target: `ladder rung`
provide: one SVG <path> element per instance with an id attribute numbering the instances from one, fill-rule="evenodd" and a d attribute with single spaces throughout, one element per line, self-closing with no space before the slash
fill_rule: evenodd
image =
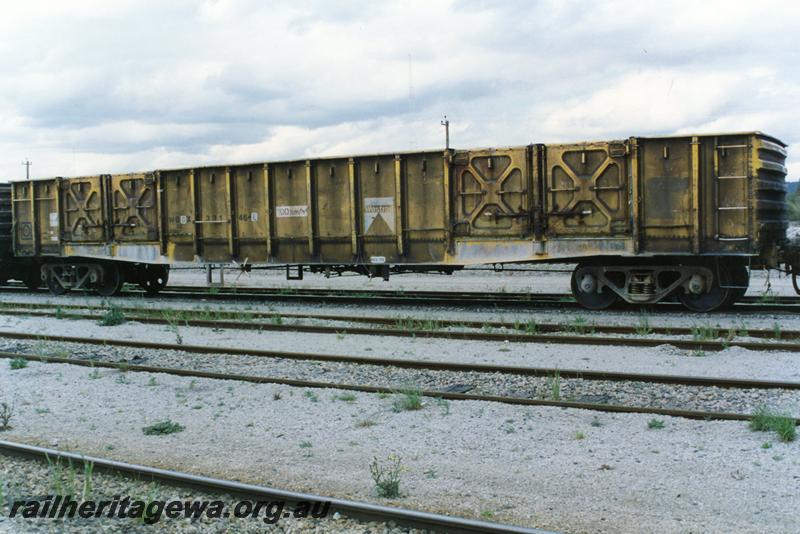
<path id="1" fill-rule="evenodd" d="M 718 211 L 727 210 L 747 210 L 750 208 L 747 206 L 722 206 L 717 208 Z"/>
<path id="2" fill-rule="evenodd" d="M 749 177 L 745 175 L 740 176 L 738 175 L 726 175 L 724 176 L 718 176 L 715 178 L 719 180 L 728 179 L 745 179 Z"/>

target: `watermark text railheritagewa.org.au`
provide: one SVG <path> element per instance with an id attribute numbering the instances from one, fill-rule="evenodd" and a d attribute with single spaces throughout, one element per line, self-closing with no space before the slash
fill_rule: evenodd
<path id="1" fill-rule="evenodd" d="M 285 501 L 237 501 L 231 504 L 218 500 L 162 500 L 144 501 L 118 495 L 109 500 L 90 500 L 76 501 L 69 495 L 48 495 L 38 499 L 16 500 L 10 504 L 9 518 L 19 517 L 27 519 L 102 518 L 135 519 L 148 524 L 154 524 L 164 519 L 203 519 L 247 518 L 258 519 L 267 524 L 275 524 L 283 518 L 325 518 L 330 510 L 331 501 L 301 501 L 290 508 Z"/>

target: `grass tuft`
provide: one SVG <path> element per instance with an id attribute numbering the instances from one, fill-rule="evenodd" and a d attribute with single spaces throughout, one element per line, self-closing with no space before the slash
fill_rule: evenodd
<path id="1" fill-rule="evenodd" d="M 11 370 L 17 370 L 22 369 L 27 367 L 28 363 L 26 359 L 19 357 L 11 359 L 9 364 Z"/>
<path id="2" fill-rule="evenodd" d="M 97 323 L 101 326 L 116 326 L 125 323 L 125 318 L 124 314 L 121 309 L 117 306 L 111 305 Z"/>
<path id="3" fill-rule="evenodd" d="M 402 458 L 391 454 L 388 458 L 388 465 L 384 466 L 379 463 L 376 456 L 370 466 L 370 471 L 378 496 L 386 498 L 396 498 L 400 496 L 400 476 L 404 468 L 402 466 Z"/>
<path id="4" fill-rule="evenodd" d="M 648 429 L 663 429 L 664 427 L 664 421 L 662 420 L 656 419 L 654 418 L 649 421 L 647 425 Z"/>
<path id="5" fill-rule="evenodd" d="M 783 442 L 790 442 L 795 440 L 796 436 L 796 430 L 795 419 L 789 415 L 774 412 L 763 406 L 755 410 L 749 424 L 751 429 L 755 431 L 775 431 Z"/>
<path id="6" fill-rule="evenodd" d="M 399 391 L 395 394 L 393 404 L 393 410 L 396 412 L 420 410 L 423 407 L 421 390 L 412 388 Z"/>
<path id="7" fill-rule="evenodd" d="M 159 422 L 149 426 L 143 427 L 142 430 L 145 435 L 166 435 L 181 432 L 183 431 L 185 427 L 170 420 Z"/>

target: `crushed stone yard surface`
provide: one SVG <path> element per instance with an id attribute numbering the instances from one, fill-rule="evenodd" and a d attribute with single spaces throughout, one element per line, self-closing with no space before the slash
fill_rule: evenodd
<path id="1" fill-rule="evenodd" d="M 178 331 L 183 344 L 329 354 L 349 354 L 372 358 L 389 358 L 558 368 L 670 374 L 689 374 L 701 376 L 795 380 L 800 379 L 800 360 L 796 353 L 779 351 L 759 352 L 733 346 L 720 352 L 706 352 L 703 357 L 692 356 L 692 352 L 665 345 L 649 348 L 531 343 L 505 343 L 478 341 L 454 341 L 449 339 L 385 337 L 346 334 L 346 330 L 338 335 L 268 331 L 220 330 L 181 326 Z M 143 324 L 132 321 L 113 327 L 101 327 L 96 321 L 44 319 L 37 317 L 0 315 L 0 337 L 4 331 L 49 335 L 77 336 L 106 339 L 153 341 L 176 344 L 177 336 L 168 326 Z"/>
<path id="2" fill-rule="evenodd" d="M 773 433 L 752 432 L 743 422 L 709 422 L 664 418 L 664 429 L 648 429 L 649 416 L 633 414 L 600 414 L 577 410 L 520 407 L 471 401 L 440 404 L 429 400 L 422 410 L 393 412 L 393 399 L 359 393 L 353 401 L 337 399 L 344 392 L 331 390 L 306 391 L 289 387 L 101 370 L 95 379 L 87 368 L 33 362 L 22 370 L 0 365 L 1 392 L 15 405 L 14 428 L 1 434 L 5 438 L 76 450 L 89 454 L 306 491 L 476 517 L 572 532 L 638 532 L 642 530 L 681 532 L 795 532 L 798 519 L 797 495 L 800 472 L 796 443 L 781 443 Z M 389 500 L 376 498 L 368 470 L 374 456 L 383 461 L 390 453 L 403 457 L 402 499 Z M 167 418 L 186 426 L 184 432 L 163 436 L 143 436 L 142 427 Z"/>

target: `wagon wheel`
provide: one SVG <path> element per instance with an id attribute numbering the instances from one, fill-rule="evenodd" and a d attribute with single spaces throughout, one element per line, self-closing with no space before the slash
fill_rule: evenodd
<path id="1" fill-rule="evenodd" d="M 169 272 L 168 268 L 164 268 L 156 267 L 158 268 L 147 269 L 146 278 L 145 278 L 139 282 L 140 287 L 149 295 L 155 295 L 166 287 L 168 280 Z"/>
<path id="2" fill-rule="evenodd" d="M 726 304 L 732 298 L 731 293 L 734 289 L 725 288 L 720 286 L 720 277 L 724 277 L 727 281 L 729 278 L 727 274 L 720 265 L 708 291 L 700 294 L 695 294 L 678 289 L 677 299 L 688 309 L 695 312 L 707 312 L 712 311 Z"/>
<path id="3" fill-rule="evenodd" d="M 578 265 L 573 272 L 571 279 L 571 288 L 573 295 L 580 305 L 586 308 L 594 310 L 599 310 L 606 309 L 617 301 L 617 294 L 605 285 L 598 292 L 597 287 L 599 282 L 597 275 L 594 270 L 584 265 Z"/>
<path id="4" fill-rule="evenodd" d="M 47 276 L 47 286 L 49 290 L 52 295 L 59 296 L 64 294 L 69 290 L 62 286 L 58 280 L 53 270 L 49 268 L 49 272 Z"/>
<path id="5" fill-rule="evenodd" d="M 101 296 L 109 297 L 120 293 L 124 282 L 123 276 L 122 276 L 118 267 L 112 264 L 103 266 L 103 278 L 101 282 L 96 285 L 95 290 Z"/>

